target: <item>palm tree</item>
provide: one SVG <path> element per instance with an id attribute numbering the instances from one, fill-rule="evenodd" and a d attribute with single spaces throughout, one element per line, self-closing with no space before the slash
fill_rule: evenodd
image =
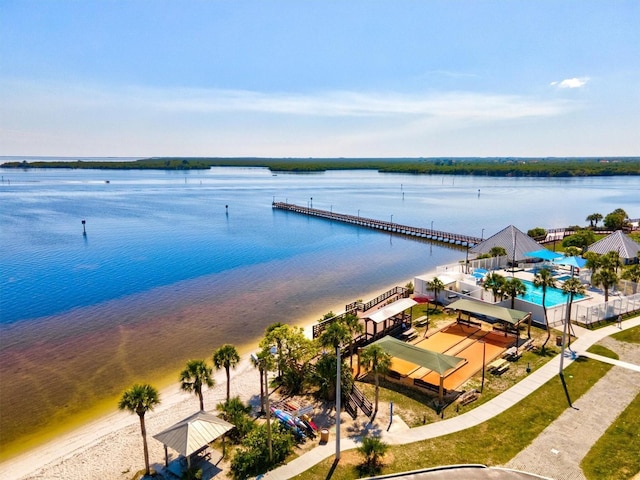
<path id="1" fill-rule="evenodd" d="M 569 296 L 568 297 L 566 316 L 563 328 L 563 350 L 560 363 L 560 372 L 562 372 L 562 365 L 563 361 L 566 332 L 568 326 L 570 322 L 572 305 L 574 297 L 577 293 L 583 295 L 585 292 L 585 288 L 578 278 L 572 277 L 564 282 L 562 286 L 562 291 Z M 569 339 L 569 346 L 570 344 L 570 337 Z"/>
<path id="2" fill-rule="evenodd" d="M 340 414 L 341 408 L 340 404 L 341 400 L 341 358 L 340 353 L 341 345 L 350 339 L 349 331 L 346 326 L 339 322 L 332 322 L 322 333 L 319 338 L 320 344 L 325 347 L 329 346 L 333 346 L 335 350 L 337 362 L 336 367 L 336 452 L 335 456 L 336 460 L 340 460 Z"/>
<path id="3" fill-rule="evenodd" d="M 601 256 L 593 251 L 588 251 L 583 254 L 583 257 L 586 261 L 585 268 L 589 269 L 592 274 L 596 273 L 601 265 Z"/>
<path id="4" fill-rule="evenodd" d="M 145 467 L 145 474 L 150 476 L 149 457 L 146 436 L 146 428 L 144 419 L 146 412 L 151 410 L 160 403 L 158 391 L 150 385 L 146 384 L 135 384 L 124 392 L 118 404 L 119 410 L 127 410 L 132 413 L 136 413 L 139 417 L 140 421 L 141 432 L 143 440 Z"/>
<path id="5" fill-rule="evenodd" d="M 212 377 L 212 368 L 208 366 L 204 360 L 188 360 L 186 367 L 180 374 L 180 386 L 183 391 L 192 392 L 199 398 L 200 406 L 200 410 L 204 412 L 204 406 L 202 388 L 205 385 L 209 387 L 213 387 L 215 383 Z"/>
<path id="6" fill-rule="evenodd" d="M 391 366 L 391 361 L 392 357 L 379 346 L 374 344 L 369 346 L 362 350 L 360 361 L 361 365 L 365 366 L 369 370 L 374 373 L 375 383 L 375 408 L 373 418 L 375 416 L 378 410 L 379 396 L 379 375 L 381 374 L 385 375 L 389 370 Z"/>
<path id="7" fill-rule="evenodd" d="M 614 250 L 608 252 L 601 257 L 601 268 L 606 269 L 614 270 L 617 275 L 618 269 L 622 264 L 619 252 Z"/>
<path id="8" fill-rule="evenodd" d="M 495 257 L 506 256 L 507 252 L 505 248 L 500 246 L 495 246 L 490 249 L 489 254 L 491 257 Z"/>
<path id="9" fill-rule="evenodd" d="M 590 227 L 592 228 L 597 227 L 598 222 L 602 220 L 603 218 L 604 217 L 600 214 L 599 213 L 595 213 L 588 215 L 585 219 L 590 222 Z"/>
<path id="10" fill-rule="evenodd" d="M 362 465 L 362 473 L 368 475 L 375 475 L 379 472 L 382 465 L 381 463 L 381 459 L 385 454 L 389 448 L 388 444 L 382 441 L 379 437 L 369 436 L 367 435 L 362 438 L 362 444 L 356 449 L 364 457 L 364 461 Z"/>
<path id="11" fill-rule="evenodd" d="M 505 282 L 505 277 L 495 272 L 491 272 L 486 278 L 484 282 L 484 289 L 492 292 L 495 301 L 502 300 L 503 289 Z"/>
<path id="12" fill-rule="evenodd" d="M 271 462 L 273 457 L 273 453 L 271 433 L 271 414 L 269 400 L 268 372 L 275 368 L 275 362 L 269 346 L 268 345 L 263 347 L 261 351 L 256 356 L 256 360 L 254 364 L 259 368 L 260 372 L 264 374 L 264 382 L 261 378 L 261 385 L 264 384 L 264 409 L 266 413 L 267 440 L 269 455 L 269 461 Z M 261 398 L 263 394 L 261 388 Z"/>
<path id="13" fill-rule="evenodd" d="M 218 370 L 224 367 L 226 374 L 227 381 L 226 398 L 228 402 L 230 398 L 230 368 L 234 368 L 240 360 L 239 354 L 234 346 L 229 344 L 224 344 L 213 353 L 213 362 L 216 369 Z"/>
<path id="14" fill-rule="evenodd" d="M 601 268 L 599 271 L 592 275 L 591 281 L 594 286 L 602 286 L 604 293 L 604 299 L 607 303 L 609 294 L 609 289 L 614 286 L 618 283 L 619 277 L 613 269 L 607 268 Z"/>
<path id="15" fill-rule="evenodd" d="M 633 290 L 633 294 L 636 294 L 637 292 L 638 283 L 640 283 L 640 264 L 635 264 L 622 272 L 621 278 L 628 280 L 634 283 Z"/>
<path id="16" fill-rule="evenodd" d="M 354 336 L 361 334 L 364 330 L 364 327 L 357 315 L 349 313 L 342 317 L 341 322 L 346 326 L 349 331 L 350 337 L 349 345 L 350 361 L 350 366 L 353 370 L 353 357 L 354 353 L 353 349 L 354 345 Z"/>
<path id="17" fill-rule="evenodd" d="M 551 334 L 548 322 L 547 312 L 547 308 L 545 303 L 547 288 L 554 288 L 556 284 L 552 273 L 547 269 L 543 268 L 536 273 L 533 283 L 537 288 L 541 288 L 542 292 L 542 305 L 544 313 L 544 317 L 547 336 L 541 348 L 542 353 L 544 354 L 546 343 L 549 341 Z"/>
<path id="18" fill-rule="evenodd" d="M 511 309 L 514 309 L 515 303 L 515 298 L 520 295 L 524 295 L 526 292 L 526 285 L 518 278 L 508 278 L 510 279 L 505 280 L 504 285 L 502 289 L 507 296 L 511 297 Z"/>
<path id="19" fill-rule="evenodd" d="M 434 277 L 432 280 L 427 283 L 427 287 L 434 292 L 434 303 L 436 307 L 436 311 L 437 309 L 438 299 L 440 291 L 442 291 L 445 287 L 444 283 L 437 277 Z"/>

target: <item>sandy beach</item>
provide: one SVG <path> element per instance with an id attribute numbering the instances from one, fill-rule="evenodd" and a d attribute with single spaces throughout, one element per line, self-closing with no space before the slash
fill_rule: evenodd
<path id="1" fill-rule="evenodd" d="M 129 479 L 137 471 L 144 468 L 142 445 L 139 421 L 136 415 L 118 411 L 114 407 L 114 413 L 87 424 L 53 441 L 0 464 L 0 477 L 4 479 L 65 479 L 69 480 L 106 479 Z M 156 409 L 145 416 L 147 429 L 150 460 L 152 466 L 164 466 L 164 449 L 162 444 L 156 440 L 152 436 L 198 410 L 198 401 L 195 395 L 180 391 L 177 384 L 160 392 L 162 402 Z M 256 403 L 259 393 L 259 377 L 246 354 L 231 375 L 231 394 L 240 396 L 241 400 Z M 217 404 L 225 399 L 226 379 L 224 370 L 215 373 L 216 386 L 204 392 L 205 410 L 214 410 Z"/>
<path id="2" fill-rule="evenodd" d="M 18 455 L 0 464 L 0 478 L 8 480 L 39 479 L 62 479 L 66 480 L 111 479 L 126 480 L 132 478 L 134 473 L 144 468 L 144 462 L 139 420 L 137 415 L 119 411 L 114 404 L 114 412 L 86 424 L 49 442 Z M 161 404 L 145 416 L 151 468 L 159 469 L 164 467 L 164 446 L 152 436 L 199 410 L 197 397 L 181 390 L 176 383 L 160 391 Z M 250 353 L 257 349 L 257 344 L 243 346 L 241 360 L 231 374 L 231 394 L 255 406 L 259 405 L 259 374 L 250 362 Z M 225 400 L 226 390 L 226 373 L 222 370 L 214 373 L 215 387 L 203 391 L 205 410 L 214 411 L 217 404 Z M 295 324 L 303 328 L 307 336 L 311 339 L 311 327 L 330 307 L 301 320 Z M 377 291 L 361 296 L 366 299 L 374 298 L 382 292 Z M 222 480 L 227 479 L 227 471 L 222 471 L 215 477 Z M 170 460 L 178 455 L 169 450 Z M 389 287 L 407 284 L 405 280 Z M 341 311 L 333 306 L 335 314 Z"/>

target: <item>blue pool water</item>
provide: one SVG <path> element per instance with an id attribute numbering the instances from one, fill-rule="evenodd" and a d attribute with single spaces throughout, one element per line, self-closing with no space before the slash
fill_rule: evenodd
<path id="1" fill-rule="evenodd" d="M 534 285 L 533 282 L 526 280 L 522 280 L 526 287 L 526 293 L 518 298 L 538 305 L 542 305 L 542 289 Z M 567 299 L 567 295 L 559 288 L 546 288 L 545 305 L 547 307 L 554 307 L 566 303 Z M 585 297 L 584 295 L 576 294 L 574 296 L 574 300 L 579 300 Z"/>

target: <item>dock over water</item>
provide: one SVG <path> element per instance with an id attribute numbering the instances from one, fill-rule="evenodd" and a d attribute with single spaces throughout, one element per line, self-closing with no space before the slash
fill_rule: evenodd
<path id="1" fill-rule="evenodd" d="M 472 247 L 481 242 L 481 238 L 477 237 L 442 231 L 425 228 L 404 225 L 393 222 L 373 219 L 360 216 L 349 215 L 282 202 L 276 202 L 274 201 L 271 208 L 312 216 L 328 219 L 393 233 L 410 236 L 467 247 Z"/>

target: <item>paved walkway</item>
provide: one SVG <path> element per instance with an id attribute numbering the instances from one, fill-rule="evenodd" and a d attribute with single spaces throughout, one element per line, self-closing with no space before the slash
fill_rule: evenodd
<path id="1" fill-rule="evenodd" d="M 640 345 L 624 344 L 614 341 L 604 343 L 618 354 L 622 360 L 616 360 L 585 352 L 581 355 L 616 365 L 587 392 L 574 403 L 574 409 L 569 408 L 543 431 L 532 443 L 507 463 L 506 467 L 551 477 L 560 480 L 586 480 L 579 466 L 584 457 L 613 421 L 621 414 L 640 392 Z"/>
<path id="2" fill-rule="evenodd" d="M 422 426 L 409 429 L 401 428 L 397 430 L 392 427 L 389 432 L 382 432 L 381 438 L 388 444 L 405 444 L 458 432 L 482 423 L 498 415 L 524 398 L 558 374 L 560 361 L 560 354 L 543 366 L 500 395 L 472 410 L 466 413 L 453 418 Z M 266 479 L 286 479 L 291 478 L 305 471 L 314 465 L 336 453 L 336 441 L 332 438 L 327 444 L 321 445 L 298 457 L 287 464 L 265 474 L 262 478 Z M 592 354 L 585 353 L 587 348 L 604 338 L 620 331 L 617 326 L 612 325 L 598 330 L 589 330 L 579 327 L 574 327 L 578 340 L 572 343 L 572 349 L 581 355 L 592 356 Z M 358 447 L 357 438 L 341 439 L 340 446 L 341 452 Z M 623 322 L 622 331 L 640 325 L 640 316 Z M 567 356 L 564 360 L 564 368 L 573 362 L 573 358 Z M 598 360 L 614 363 L 612 359 L 598 356 Z M 606 398 L 604 402 L 609 403 L 610 399 Z M 604 428 L 608 427 L 610 420 Z M 590 409 L 586 407 L 585 412 Z"/>

